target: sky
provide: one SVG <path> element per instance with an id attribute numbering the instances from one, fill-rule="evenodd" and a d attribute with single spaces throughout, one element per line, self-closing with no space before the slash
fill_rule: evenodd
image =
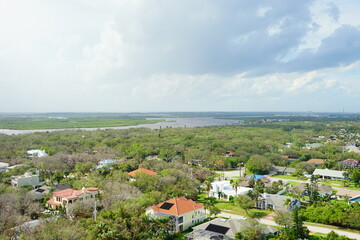
<path id="1" fill-rule="evenodd" d="M 150 112 L 173 111 L 271 111 L 360 112 L 360 1 L 356 0 L 154 0 L 52 0 L 0 0 L 0 112 Z"/>

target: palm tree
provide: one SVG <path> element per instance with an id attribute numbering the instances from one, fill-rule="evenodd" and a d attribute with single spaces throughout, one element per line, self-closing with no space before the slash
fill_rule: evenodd
<path id="1" fill-rule="evenodd" d="M 237 196 L 238 187 L 240 186 L 240 182 L 236 180 L 233 180 L 231 183 L 232 187 L 235 191 L 235 196 Z"/>

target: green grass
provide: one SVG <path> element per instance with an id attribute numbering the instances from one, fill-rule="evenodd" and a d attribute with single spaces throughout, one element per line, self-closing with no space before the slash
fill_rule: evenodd
<path id="1" fill-rule="evenodd" d="M 284 179 L 295 180 L 301 180 L 305 181 L 308 179 L 304 177 L 299 179 L 297 177 L 290 175 L 275 175 L 271 177 L 274 178 Z"/>
<path id="2" fill-rule="evenodd" d="M 294 186 L 301 184 L 302 183 L 290 181 L 288 183 L 292 184 Z"/>
<path id="3" fill-rule="evenodd" d="M 14 117 L 8 118 L 4 117 L 0 118 L 0 127 L 4 129 L 15 129 L 19 130 L 36 129 L 56 129 L 79 128 L 86 128 L 109 127 L 126 126 L 144 124 L 148 124 L 160 122 L 165 120 L 147 120 L 144 118 L 131 118 L 111 116 L 106 117 L 71 117 L 64 119 L 51 119 L 43 117 L 28 117 L 24 118 L 20 117 Z"/>
<path id="4" fill-rule="evenodd" d="M 231 203 L 225 202 L 221 202 L 216 204 L 215 205 L 215 206 L 225 212 L 226 212 L 239 215 L 246 216 L 246 211 L 241 208 Z M 271 213 L 271 211 L 269 210 L 254 209 L 250 209 L 250 213 L 257 217 L 263 217 Z"/>
<path id="5" fill-rule="evenodd" d="M 336 180 L 321 180 L 318 182 L 324 185 L 329 185 L 327 186 L 342 188 L 352 190 L 360 191 L 360 187 L 355 187 L 353 183 L 349 182 L 347 182 L 346 187 L 344 187 L 343 182 L 344 181 Z"/>

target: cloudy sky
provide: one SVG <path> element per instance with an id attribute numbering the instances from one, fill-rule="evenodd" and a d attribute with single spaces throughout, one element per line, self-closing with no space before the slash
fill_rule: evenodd
<path id="1" fill-rule="evenodd" d="M 354 0 L 148 0 L 0 0 L 0 112 L 127 112 L 150 111 L 307 111 L 360 112 L 360 1 Z"/>

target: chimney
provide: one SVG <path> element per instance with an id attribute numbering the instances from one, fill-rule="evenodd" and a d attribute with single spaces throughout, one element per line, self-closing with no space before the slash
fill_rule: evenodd
<path id="1" fill-rule="evenodd" d="M 86 193 L 86 188 L 84 186 L 82 189 L 83 194 L 84 193 Z"/>

